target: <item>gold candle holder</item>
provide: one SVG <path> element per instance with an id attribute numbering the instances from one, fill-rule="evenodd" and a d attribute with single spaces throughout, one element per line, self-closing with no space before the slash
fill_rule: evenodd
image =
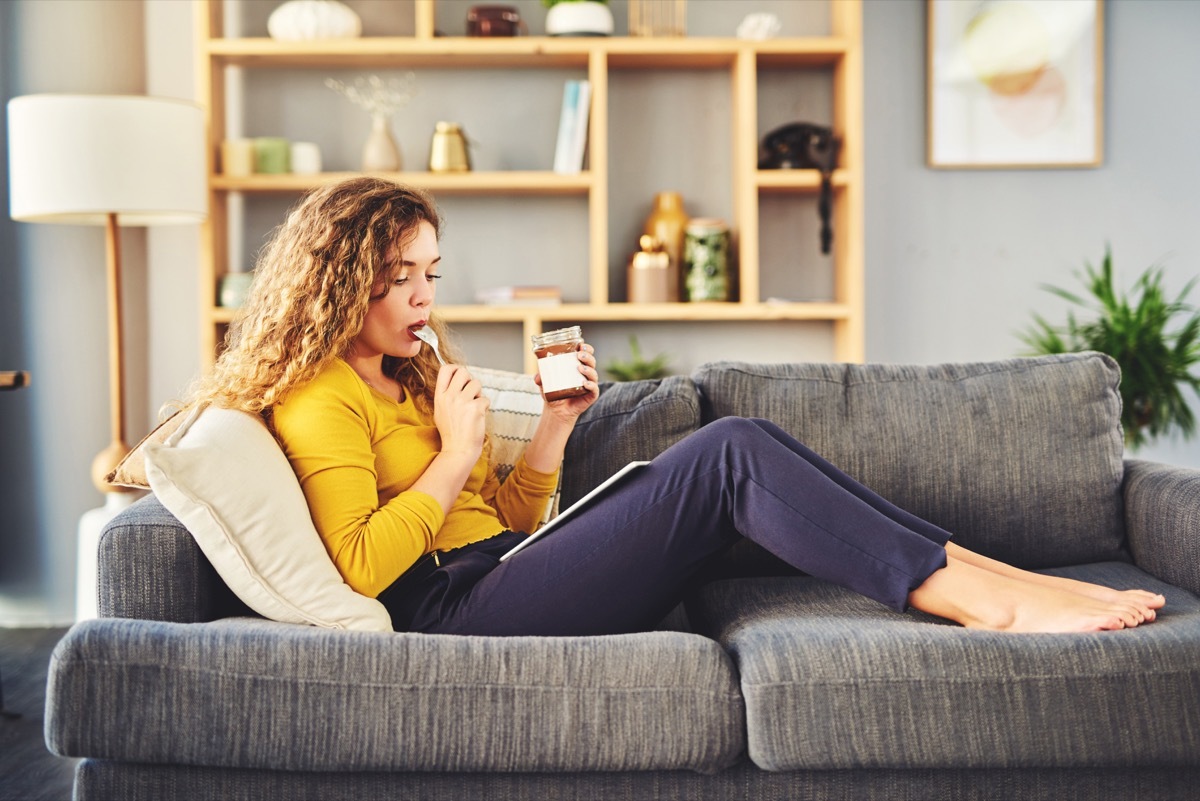
<path id="1" fill-rule="evenodd" d="M 681 37 L 686 35 L 686 0 L 629 0 L 629 32 L 630 36 L 649 37 Z"/>

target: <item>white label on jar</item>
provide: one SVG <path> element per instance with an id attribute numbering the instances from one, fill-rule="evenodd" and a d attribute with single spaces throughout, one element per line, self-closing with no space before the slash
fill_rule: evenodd
<path id="1" fill-rule="evenodd" d="M 580 362 L 576 351 L 552 355 L 538 359 L 538 369 L 542 379 L 542 388 L 544 392 L 552 392 L 582 387 L 584 383 L 584 377 L 579 370 Z"/>

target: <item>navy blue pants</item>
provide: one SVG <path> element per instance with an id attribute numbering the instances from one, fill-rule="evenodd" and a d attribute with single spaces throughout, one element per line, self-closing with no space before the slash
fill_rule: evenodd
<path id="1" fill-rule="evenodd" d="M 680 601 L 693 576 L 743 536 L 805 573 L 847 587 L 898 610 L 906 609 L 908 593 L 945 564 L 949 533 L 887 502 L 767 420 L 723 417 L 699 430 L 665 451 L 544 538 L 501 564 L 498 559 L 525 535 L 511 532 L 439 555 L 441 566 L 425 560 L 380 595 L 397 630 L 486 635 L 588 635 L 649 630 Z"/>

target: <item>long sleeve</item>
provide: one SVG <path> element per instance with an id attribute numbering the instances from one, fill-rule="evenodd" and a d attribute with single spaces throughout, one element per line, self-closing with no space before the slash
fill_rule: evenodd
<path id="1" fill-rule="evenodd" d="M 408 401 L 396 402 L 369 389 L 345 362 L 338 360 L 310 383 L 297 389 L 274 408 L 274 425 L 286 455 L 295 470 L 317 530 L 335 566 L 353 590 L 374 597 L 384 590 L 422 555 L 434 550 L 448 550 L 490 537 L 507 528 L 532 532 L 554 490 L 558 475 L 535 472 L 521 462 L 502 486 L 496 482 L 484 456 L 480 458 L 448 515 L 431 496 L 409 489 L 441 449 L 437 428 Z"/>

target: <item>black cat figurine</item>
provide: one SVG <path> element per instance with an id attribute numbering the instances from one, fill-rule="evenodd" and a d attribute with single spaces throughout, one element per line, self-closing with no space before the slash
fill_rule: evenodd
<path id="1" fill-rule="evenodd" d="M 829 254 L 832 241 L 831 215 L 832 195 L 831 177 L 836 164 L 840 143 L 831 128 L 807 123 L 791 123 L 773 130 L 764 138 L 758 165 L 759 169 L 817 169 L 821 175 L 821 189 L 818 206 L 821 223 L 821 250 L 823 254 Z"/>

